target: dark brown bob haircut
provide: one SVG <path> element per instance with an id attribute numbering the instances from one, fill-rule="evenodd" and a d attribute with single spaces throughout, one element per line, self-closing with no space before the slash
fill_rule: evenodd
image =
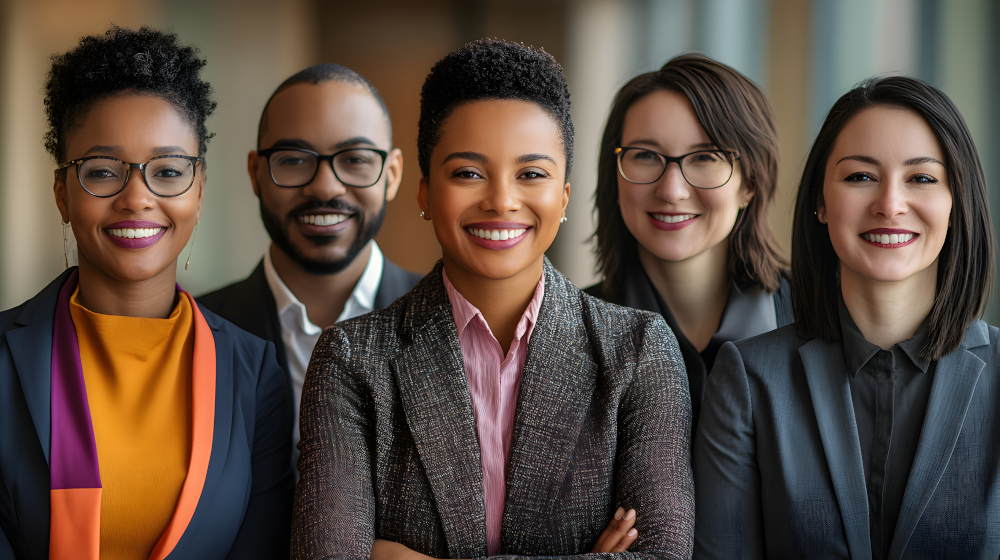
<path id="1" fill-rule="evenodd" d="M 827 227 L 819 222 L 815 214 L 823 189 L 826 166 L 837 138 L 849 121 L 866 109 L 881 107 L 910 110 L 922 117 L 933 131 L 944 153 L 947 176 L 953 200 L 950 228 L 939 256 L 935 301 L 929 318 L 929 338 L 919 353 L 923 359 L 938 360 L 959 347 L 970 323 L 981 316 L 993 287 L 995 264 L 993 234 L 985 175 L 972 137 L 961 114 L 946 94 L 922 80 L 906 77 L 885 77 L 866 80 L 841 97 L 830 110 L 809 153 L 799 186 L 794 214 L 791 270 L 794 313 L 799 330 L 804 336 L 840 341 L 841 335 L 838 306 L 839 289 L 839 259 L 833 248 Z"/>
<path id="2" fill-rule="evenodd" d="M 650 93 L 666 90 L 683 94 L 690 100 L 698 120 L 712 142 L 719 149 L 739 152 L 743 186 L 753 195 L 748 206 L 740 214 L 728 240 L 728 267 L 731 278 L 741 284 L 760 286 L 772 293 L 778 290 L 784 262 L 778 252 L 768 218 L 769 207 L 775 195 L 779 155 L 779 147 L 774 114 L 763 92 L 747 78 L 732 68 L 700 54 L 686 54 L 671 59 L 660 70 L 639 75 L 622 87 L 615 97 L 601 142 L 595 204 L 598 220 L 595 236 L 597 240 L 597 266 L 603 276 L 602 291 L 605 297 L 616 298 L 629 262 L 638 258 L 637 241 L 627 227 L 618 206 L 619 188 L 616 148 L 620 147 L 626 115 L 632 104 Z"/>

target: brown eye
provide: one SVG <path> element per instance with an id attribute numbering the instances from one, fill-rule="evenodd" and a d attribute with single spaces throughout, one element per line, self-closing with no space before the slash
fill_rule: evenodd
<path id="1" fill-rule="evenodd" d="M 857 172 L 851 174 L 845 178 L 845 181 L 850 182 L 870 182 L 877 181 L 876 177 L 870 173 L 866 172 Z"/>
<path id="2" fill-rule="evenodd" d="M 910 180 L 917 183 L 930 184 L 935 184 L 939 182 L 935 177 L 925 174 L 918 174 L 911 178 Z"/>

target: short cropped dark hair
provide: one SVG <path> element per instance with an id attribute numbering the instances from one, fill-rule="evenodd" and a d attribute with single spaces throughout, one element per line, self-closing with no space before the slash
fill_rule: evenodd
<path id="1" fill-rule="evenodd" d="M 616 147 L 620 148 L 626 115 L 633 104 L 653 92 L 665 90 L 682 94 L 691 102 L 697 119 L 713 144 L 719 149 L 739 152 L 743 186 L 753 196 L 728 237 L 728 270 L 731 278 L 741 283 L 760 286 L 772 293 L 779 289 L 781 272 L 786 265 L 779 252 L 767 217 L 777 189 L 779 149 L 775 116 L 763 92 L 747 78 L 733 68 L 700 54 L 686 54 L 671 59 L 660 70 L 639 75 L 622 87 L 615 97 L 602 139 L 599 155 L 595 209 L 598 215 L 597 238 L 597 263 L 603 278 L 601 290 L 608 299 L 618 299 L 628 263 L 638 258 L 637 241 L 627 227 L 618 205 L 619 188 Z"/>
<path id="2" fill-rule="evenodd" d="M 66 158 L 66 136 L 96 102 L 120 94 L 139 94 L 156 96 L 172 104 L 192 127 L 199 143 L 199 156 L 205 153 L 208 141 L 213 135 L 208 133 L 205 123 L 216 107 L 210 85 L 201 79 L 200 72 L 206 63 L 195 48 L 181 45 L 176 34 L 164 32 L 145 26 L 137 30 L 112 26 L 105 34 L 83 37 L 75 48 L 65 53 L 54 55 L 46 80 L 44 105 L 49 127 L 44 137 L 46 150 L 60 163 Z"/>
<path id="3" fill-rule="evenodd" d="M 826 166 L 837 138 L 848 122 L 864 110 L 875 107 L 899 108 L 911 111 L 922 117 L 933 131 L 944 154 L 948 181 L 953 199 L 950 228 L 939 256 L 935 299 L 929 318 L 929 337 L 919 354 L 925 359 L 938 360 L 959 347 L 971 322 L 981 316 L 992 290 L 995 270 L 994 240 L 985 175 L 973 139 L 961 114 L 946 94 L 922 80 L 908 77 L 885 77 L 866 80 L 842 96 L 830 110 L 809 153 L 799 186 L 795 209 L 792 242 L 792 263 L 793 309 L 798 327 L 803 335 L 831 340 L 841 340 L 838 305 L 839 288 L 839 259 L 833 247 L 827 226 L 818 221 L 815 214 L 823 189 Z"/>
<path id="4" fill-rule="evenodd" d="M 303 83 L 314 85 L 328 81 L 334 81 L 351 84 L 367 89 L 378 103 L 384 114 L 389 127 L 390 143 L 392 138 L 391 119 L 388 108 L 375 86 L 359 73 L 342 65 L 331 63 L 324 63 L 311 66 L 300 71 L 288 78 L 278 86 L 266 102 L 259 121 L 257 143 L 258 149 L 261 148 L 260 142 L 263 130 L 266 126 L 267 109 L 276 95 L 294 85 Z"/>
<path id="5" fill-rule="evenodd" d="M 495 39 L 479 39 L 451 52 L 433 66 L 422 87 L 417 143 L 418 163 L 423 176 L 428 178 L 431 152 L 439 141 L 441 125 L 459 105 L 478 100 L 520 100 L 536 104 L 552 117 L 559 129 L 566 159 L 566 178 L 572 168 L 574 129 L 570 113 L 570 96 L 562 68 L 553 56 L 541 49 Z"/>

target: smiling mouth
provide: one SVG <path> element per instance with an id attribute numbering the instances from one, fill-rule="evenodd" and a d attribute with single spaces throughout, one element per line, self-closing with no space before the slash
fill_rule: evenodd
<path id="1" fill-rule="evenodd" d="M 910 241 L 918 235 L 914 233 L 893 234 L 877 233 L 864 233 L 860 235 L 863 239 L 872 243 L 876 243 L 884 245 L 894 245 L 906 243 Z"/>
<path id="2" fill-rule="evenodd" d="M 526 228 L 516 229 L 488 229 L 466 228 L 467 232 L 476 237 L 487 240 L 498 241 L 503 241 L 517 238 L 524 234 L 527 230 Z"/>
<path id="3" fill-rule="evenodd" d="M 298 216 L 298 221 L 306 224 L 320 226 L 329 226 L 339 224 L 352 216 L 349 214 L 309 214 Z"/>
<path id="4" fill-rule="evenodd" d="M 651 213 L 650 215 L 655 219 L 662 222 L 669 223 L 678 223 L 696 218 L 699 215 L 695 214 L 690 214 L 674 215 Z"/>
<path id="5" fill-rule="evenodd" d="M 129 228 L 125 229 L 109 229 L 105 231 L 112 236 L 120 238 L 139 239 L 153 237 L 165 229 L 166 228 Z"/>

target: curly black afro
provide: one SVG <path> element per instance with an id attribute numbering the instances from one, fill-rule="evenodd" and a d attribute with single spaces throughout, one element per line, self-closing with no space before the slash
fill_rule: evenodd
<path id="1" fill-rule="evenodd" d="M 562 68 L 553 56 L 543 50 L 495 39 L 480 39 L 451 52 L 433 66 L 422 87 L 417 143 L 419 168 L 424 177 L 428 177 L 431 152 L 439 140 L 441 126 L 455 108 L 467 102 L 490 99 L 505 100 L 521 100 L 536 103 L 554 119 L 560 130 L 567 163 L 566 177 L 572 168 L 574 129 L 570 113 L 570 96 Z"/>
<path id="2" fill-rule="evenodd" d="M 211 99 L 212 87 L 198 76 L 206 61 L 198 57 L 197 49 L 180 45 L 176 34 L 162 32 L 146 26 L 136 30 L 112 26 L 105 34 L 83 37 L 76 48 L 62 54 L 53 55 L 51 68 L 46 79 L 44 104 L 49 127 L 44 137 L 46 150 L 59 162 L 65 161 L 66 135 L 97 101 L 122 93 L 137 93 L 157 96 L 174 105 L 194 129 L 199 141 L 199 155 L 204 155 L 210 137 L 205 125 L 206 119 L 216 109 L 216 103 Z"/>

